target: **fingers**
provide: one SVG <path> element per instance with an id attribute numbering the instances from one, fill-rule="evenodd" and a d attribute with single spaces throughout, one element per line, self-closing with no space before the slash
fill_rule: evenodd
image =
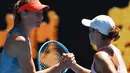
<path id="1" fill-rule="evenodd" d="M 70 58 L 74 57 L 74 54 L 72 53 L 66 53 L 68 54 L 64 53 L 61 55 L 65 58 Z"/>
<path id="2" fill-rule="evenodd" d="M 61 57 L 62 61 L 65 61 L 71 63 L 75 63 L 76 61 L 75 62 L 75 57 L 73 53 L 66 53 L 68 54 L 64 53 L 63 53 Z"/>
<path id="3" fill-rule="evenodd" d="M 73 65 L 71 64 L 76 64 L 76 62 L 75 57 L 73 53 L 63 53 L 60 59 L 60 65 L 64 66 L 63 67 L 69 68 Z"/>
<path id="4" fill-rule="evenodd" d="M 62 56 L 66 56 L 67 54 L 66 53 L 62 53 Z"/>

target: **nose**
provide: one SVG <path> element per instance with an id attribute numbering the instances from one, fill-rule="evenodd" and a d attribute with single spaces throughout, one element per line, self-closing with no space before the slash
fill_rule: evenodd
<path id="1" fill-rule="evenodd" d="M 44 17 L 42 15 L 41 20 L 42 21 Z"/>
<path id="2" fill-rule="evenodd" d="M 43 20 L 43 16 L 39 16 L 38 19 L 38 21 L 42 21 Z"/>

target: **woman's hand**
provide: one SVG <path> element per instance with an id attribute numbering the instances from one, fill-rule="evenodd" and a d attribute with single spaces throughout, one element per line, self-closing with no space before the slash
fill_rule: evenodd
<path id="1" fill-rule="evenodd" d="M 77 64 L 76 63 L 75 57 L 73 53 L 66 53 L 68 54 L 64 53 L 63 53 L 60 59 L 60 65 L 65 68 L 70 68 L 73 64 Z"/>

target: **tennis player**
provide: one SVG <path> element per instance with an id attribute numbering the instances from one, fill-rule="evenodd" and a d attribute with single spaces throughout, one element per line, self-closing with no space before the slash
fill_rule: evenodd
<path id="1" fill-rule="evenodd" d="M 60 63 L 53 66 L 47 69 L 40 71 L 36 71 L 33 60 L 31 55 L 32 55 L 31 51 L 30 42 L 28 37 L 30 33 L 32 30 L 33 29 L 40 26 L 40 24 L 43 19 L 43 14 L 42 16 L 43 11 L 44 11 L 49 8 L 47 5 L 41 4 L 39 0 L 19 0 L 16 4 L 14 8 L 14 12 L 15 20 L 14 19 L 15 25 L 8 34 L 6 41 L 4 45 L 4 48 L 2 52 L 2 56 L 0 56 L 0 73 L 58 73 L 62 70 L 67 67 L 64 62 L 65 61 L 60 62 Z"/>
<path id="2" fill-rule="evenodd" d="M 74 64 L 72 61 L 73 65 L 69 67 L 76 73 L 127 73 L 127 71 L 124 61 L 122 57 L 122 55 L 118 48 L 113 45 L 112 42 L 118 40 L 120 36 L 119 32 L 119 28 L 116 27 L 114 21 L 109 16 L 105 15 L 100 15 L 98 16 L 97 16 L 93 19 L 92 20 L 86 19 L 82 19 L 82 24 L 85 26 L 89 27 L 89 37 L 91 45 L 96 45 L 97 47 L 97 51 L 95 55 L 93 57 L 94 59 L 92 64 L 91 69 L 88 69 L 81 66 L 75 62 Z M 69 57 L 69 55 L 65 54 L 65 56 L 67 55 L 67 57 L 64 57 L 65 58 Z"/>

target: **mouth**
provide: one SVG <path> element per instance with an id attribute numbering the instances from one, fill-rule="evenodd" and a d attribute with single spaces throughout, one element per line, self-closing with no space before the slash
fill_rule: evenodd
<path id="1" fill-rule="evenodd" d="M 43 21 L 37 21 L 37 24 L 39 24 Z"/>
<path id="2" fill-rule="evenodd" d="M 35 25 L 37 26 L 35 27 L 40 27 L 40 23 Z"/>

